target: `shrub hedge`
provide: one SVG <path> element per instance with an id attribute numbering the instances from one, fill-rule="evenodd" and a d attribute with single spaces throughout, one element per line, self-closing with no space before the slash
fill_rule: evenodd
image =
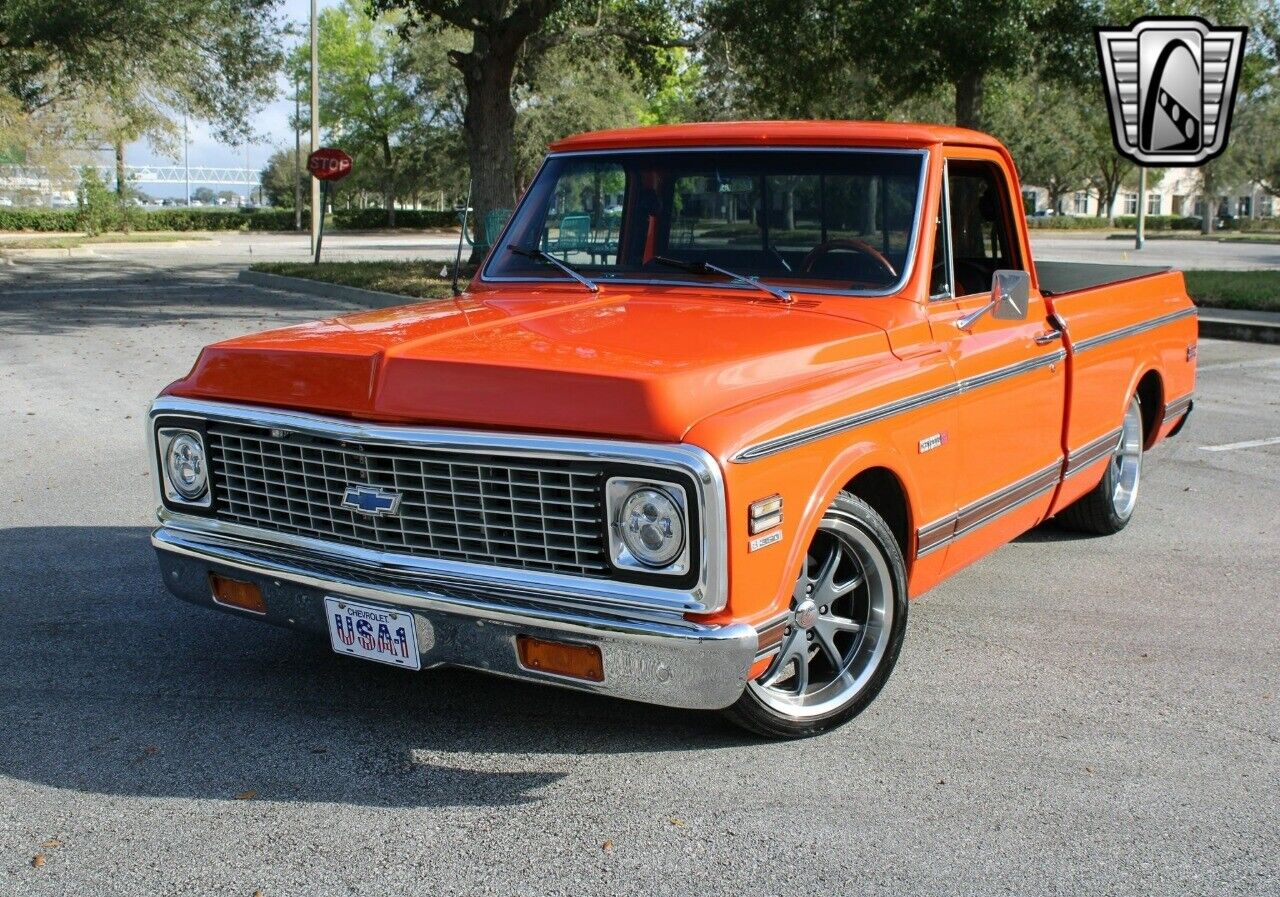
<path id="1" fill-rule="evenodd" d="M 289 209 L 258 209 L 254 210 L 166 208 L 154 210 L 131 208 L 120 211 L 112 223 L 113 229 L 144 231 L 285 231 L 294 229 L 294 212 Z M 0 207 L 0 231 L 74 232 L 80 230 L 77 209 L 14 208 Z M 328 218 L 327 226 L 339 230 L 380 229 L 386 227 L 386 212 L 380 209 L 333 210 Z M 398 210 L 396 214 L 397 227 L 416 229 L 453 227 L 457 225 L 457 213 L 452 211 Z"/>
<path id="2" fill-rule="evenodd" d="M 1115 216 L 1114 223 L 1109 224 L 1106 218 L 1094 216 L 1080 216 L 1062 215 L 1027 219 L 1029 227 L 1035 229 L 1069 230 L 1118 229 L 1133 229 L 1136 225 L 1136 216 L 1130 215 Z M 1194 216 L 1148 215 L 1145 219 L 1147 229 L 1155 231 L 1177 230 L 1198 231 L 1201 225 L 1199 218 Z"/>
<path id="3" fill-rule="evenodd" d="M 426 210 L 397 210 L 395 215 L 396 227 L 415 229 L 454 227 L 458 225 L 458 213 L 451 210 L 440 211 Z M 368 208 L 366 209 L 343 209 L 333 210 L 329 219 L 336 229 L 381 229 L 386 227 L 386 209 Z"/>
<path id="4" fill-rule="evenodd" d="M 1145 219 L 1145 229 L 1152 231 L 1166 231 L 1170 230 L 1193 231 L 1199 231 L 1201 226 L 1201 218 L 1193 216 L 1158 215 L 1147 215 Z M 1136 225 L 1136 216 L 1127 215 L 1115 217 L 1116 227 L 1123 229 L 1134 229 Z"/>
<path id="5" fill-rule="evenodd" d="M 1074 230 L 1081 230 L 1104 229 L 1110 227 L 1105 219 L 1094 216 L 1055 215 L 1043 217 L 1029 217 L 1027 221 L 1030 229 Z"/>
<path id="6" fill-rule="evenodd" d="M 72 209 L 57 209 L 0 207 L 0 231 L 18 231 L 63 232 L 76 230 L 76 211 Z"/>

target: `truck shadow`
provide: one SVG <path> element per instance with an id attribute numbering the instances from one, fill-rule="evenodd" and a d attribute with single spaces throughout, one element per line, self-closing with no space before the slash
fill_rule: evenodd
<path id="1" fill-rule="evenodd" d="M 531 802 L 568 775 L 584 753 L 627 755 L 632 752 L 689 751 L 752 743 L 750 739 L 712 714 L 681 712 L 445 669 L 414 674 L 336 656 L 323 641 L 191 606 L 172 598 L 161 586 L 146 527 L 35 527 L 0 529 L 0 668 L 6 672 L 0 682 L 0 774 L 45 786 L 114 795 L 331 802 L 384 807 L 511 805 Z"/>
<path id="2" fill-rule="evenodd" d="M 1049 519 L 1013 539 L 1014 543 L 1038 543 L 1067 542 L 1105 538 L 1095 534 L 1086 533 L 1071 529 L 1061 524 L 1055 519 Z"/>

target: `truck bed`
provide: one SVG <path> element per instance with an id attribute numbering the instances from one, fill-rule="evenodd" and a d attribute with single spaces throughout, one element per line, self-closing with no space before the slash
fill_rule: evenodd
<path id="1" fill-rule="evenodd" d="M 1055 296 L 1169 271 L 1167 265 L 1162 267 L 1089 263 L 1040 261 L 1035 264 L 1041 291 L 1046 295 Z"/>

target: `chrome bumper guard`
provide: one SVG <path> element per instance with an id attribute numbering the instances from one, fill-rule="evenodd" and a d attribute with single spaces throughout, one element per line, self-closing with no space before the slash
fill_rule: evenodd
<path id="1" fill-rule="evenodd" d="M 642 617 L 586 610 L 568 594 L 563 609 L 549 605 L 545 593 L 523 602 L 507 587 L 500 602 L 484 584 L 436 580 L 420 576 L 411 580 L 347 564 L 330 556 L 162 525 L 151 535 L 167 588 L 180 599 L 236 614 L 251 614 L 213 602 L 209 581 L 210 572 L 254 582 L 262 589 L 267 607 L 266 622 L 322 634 L 327 632 L 323 597 L 333 595 L 395 607 L 415 616 L 422 667 L 454 666 L 666 706 L 713 710 L 731 705 L 741 694 L 757 651 L 757 630 L 743 623 L 715 626 L 693 623 L 676 614 L 655 614 Z M 518 634 L 600 647 L 603 661 L 604 681 L 591 682 L 524 668 L 518 661 L 515 644 Z"/>

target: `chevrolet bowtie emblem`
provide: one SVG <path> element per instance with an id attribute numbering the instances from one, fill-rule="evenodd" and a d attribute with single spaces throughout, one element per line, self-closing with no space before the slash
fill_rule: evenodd
<path id="1" fill-rule="evenodd" d="M 402 498 L 401 494 L 366 485 L 356 484 L 349 484 L 345 490 L 341 504 L 343 508 L 372 516 L 392 516 L 397 513 Z"/>
<path id="2" fill-rule="evenodd" d="M 1200 18 L 1143 17 L 1126 29 L 1098 28 L 1094 33 L 1107 96 L 1115 145 L 1120 154 L 1143 166 L 1198 166 L 1218 156 L 1225 149 L 1239 77 L 1247 28 L 1238 27 L 1216 28 Z"/>

